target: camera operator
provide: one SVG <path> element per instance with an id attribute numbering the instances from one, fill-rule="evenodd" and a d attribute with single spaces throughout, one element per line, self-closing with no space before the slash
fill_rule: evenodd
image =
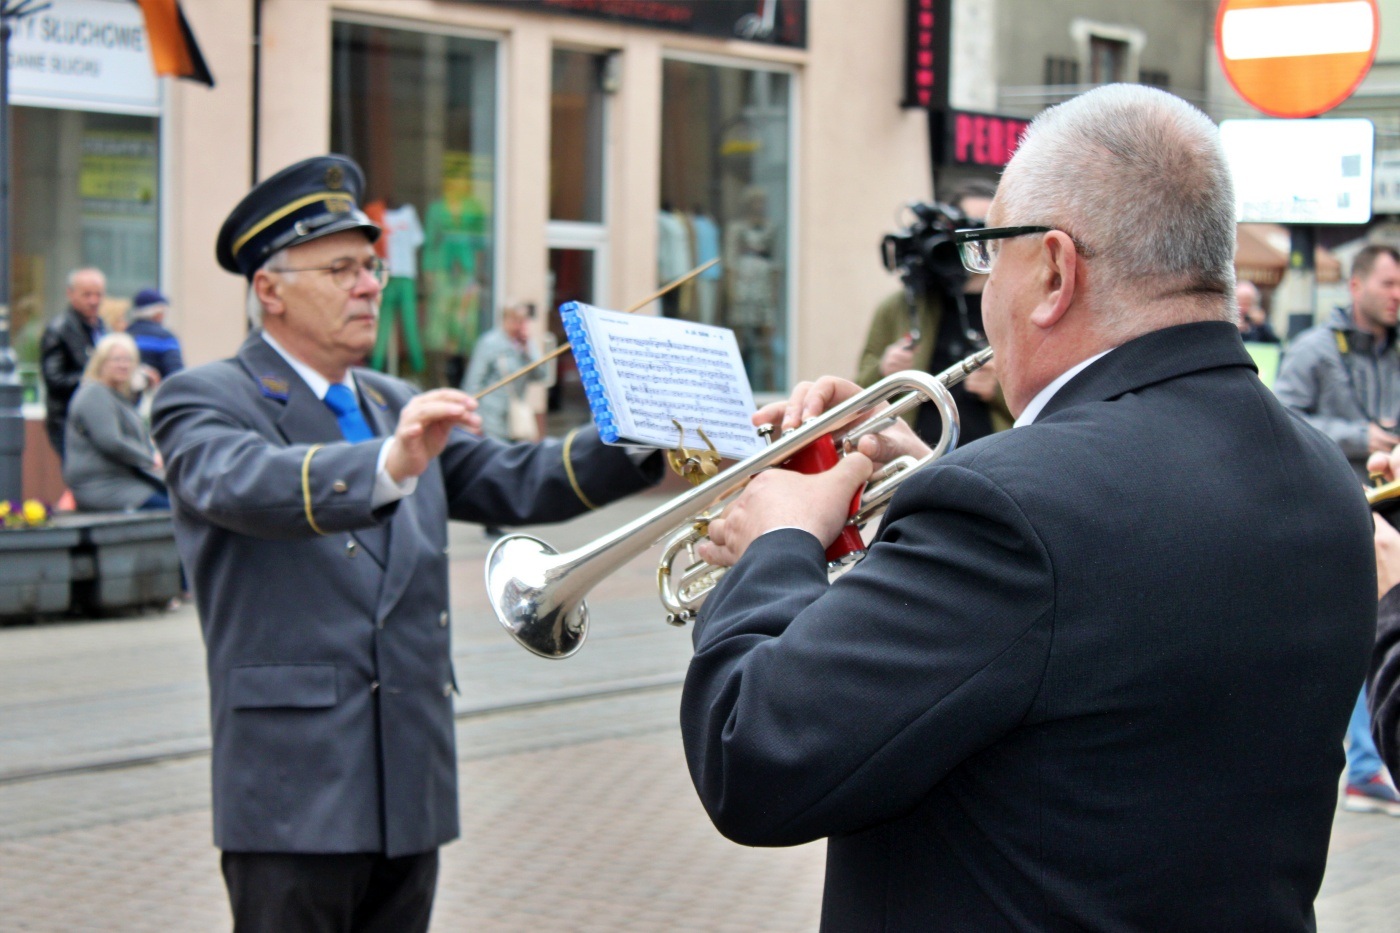
<path id="1" fill-rule="evenodd" d="M 981 295 L 986 276 L 968 274 L 962 267 L 950 234 L 960 227 L 981 226 L 996 190 L 991 182 L 969 181 L 955 190 L 951 207 L 941 204 L 917 204 L 909 208 L 915 217 L 907 231 L 884 238 L 883 257 L 887 269 L 900 272 L 905 288 L 883 300 L 876 310 L 859 364 L 856 382 L 865 387 L 894 372 L 912 369 L 937 373 L 986 345 L 981 322 Z M 1009 428 L 1012 420 L 1000 395 L 993 364 L 982 368 L 952 390 L 961 417 L 960 444 Z M 922 406 L 906 417 L 925 443 L 936 444 L 942 427 L 934 406 Z"/>

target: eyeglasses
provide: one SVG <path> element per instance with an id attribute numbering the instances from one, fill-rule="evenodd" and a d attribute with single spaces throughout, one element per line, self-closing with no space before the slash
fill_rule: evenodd
<path id="1" fill-rule="evenodd" d="M 368 272 L 381 288 L 388 281 L 388 266 L 382 258 L 377 256 L 362 261 L 351 258 L 343 258 L 327 266 L 313 267 L 286 267 L 271 269 L 276 272 L 297 272 L 324 271 L 329 273 L 334 284 L 341 289 L 351 291 L 358 283 L 361 272 Z"/>
<path id="2" fill-rule="evenodd" d="M 954 238 L 963 266 L 972 273 L 990 274 L 998 252 L 999 241 L 1027 235 L 1057 231 L 1066 233 L 1075 245 L 1077 251 L 1086 258 L 1092 257 L 1093 252 L 1072 235 L 1058 228 L 1043 226 L 1012 226 L 987 228 L 966 228 L 955 231 Z"/>

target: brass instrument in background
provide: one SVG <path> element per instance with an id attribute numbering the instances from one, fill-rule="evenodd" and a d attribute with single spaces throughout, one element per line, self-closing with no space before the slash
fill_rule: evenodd
<path id="1" fill-rule="evenodd" d="M 585 597 L 597 583 L 662 539 L 669 538 L 657 575 L 662 599 L 669 612 L 668 621 L 678 625 L 690 621 L 724 570 L 696 560 L 693 547 L 705 538 L 708 519 L 762 470 L 785 463 L 813 443 L 854 423 L 888 400 L 889 408 L 842 436 L 836 444 L 838 450 L 853 450 L 860 437 L 889 428 L 896 418 L 926 401 L 937 406 L 943 427 L 938 445 L 923 458 L 901 457 L 885 465 L 871 478 L 847 526 L 856 529 L 882 514 L 902 480 L 956 446 L 959 426 L 958 414 L 948 389 L 991 360 L 993 352 L 985 348 L 936 376 L 914 371 L 895 373 L 779 438 L 758 453 L 734 465 L 717 476 L 592 543 L 562 554 L 532 536 L 516 533 L 499 539 L 488 554 L 485 571 L 488 597 L 500 623 L 523 647 L 545 658 L 565 658 L 577 652 L 587 636 L 588 615 Z"/>

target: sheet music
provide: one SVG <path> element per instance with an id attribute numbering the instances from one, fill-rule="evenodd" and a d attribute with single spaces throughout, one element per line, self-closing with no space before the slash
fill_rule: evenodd
<path id="1" fill-rule="evenodd" d="M 763 445 L 750 419 L 756 408 L 734 334 L 730 329 L 675 319 L 608 311 L 579 303 L 565 307 L 574 309 L 588 336 L 588 349 L 622 440 L 669 449 L 677 446 L 678 436 L 672 418 L 684 425 L 688 447 L 705 447 L 695 429 L 700 425 L 721 455 L 740 460 L 758 451 Z M 580 372 L 588 372 L 581 359 Z"/>

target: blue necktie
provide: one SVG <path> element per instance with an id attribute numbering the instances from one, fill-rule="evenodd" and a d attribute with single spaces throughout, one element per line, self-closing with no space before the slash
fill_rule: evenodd
<path id="1" fill-rule="evenodd" d="M 344 437 L 352 443 L 370 439 L 375 436 L 365 418 L 351 389 L 343 384 L 333 384 L 328 389 L 324 399 L 325 404 L 334 412 Z"/>

